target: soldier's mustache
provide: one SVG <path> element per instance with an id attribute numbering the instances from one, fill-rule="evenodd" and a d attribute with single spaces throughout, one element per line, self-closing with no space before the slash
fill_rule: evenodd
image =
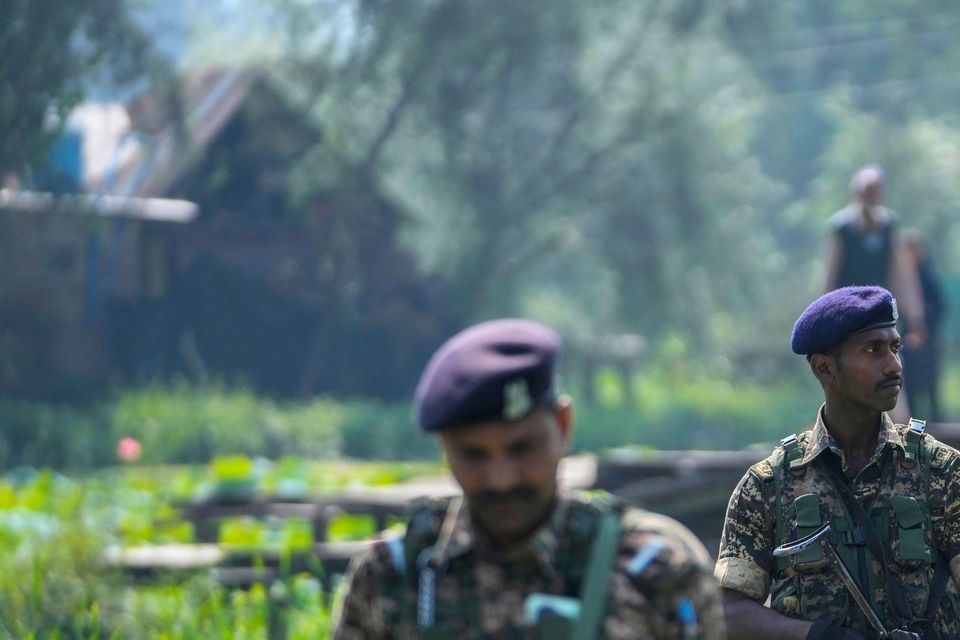
<path id="1" fill-rule="evenodd" d="M 519 486 L 503 492 L 491 490 L 480 491 L 471 496 L 471 500 L 475 505 L 483 507 L 491 507 L 506 503 L 532 500 L 536 498 L 536 493 L 534 489 L 527 486 Z"/>
<path id="2" fill-rule="evenodd" d="M 901 376 L 892 376 L 886 378 L 877 385 L 878 390 L 887 386 L 894 384 L 903 385 L 903 380 Z"/>

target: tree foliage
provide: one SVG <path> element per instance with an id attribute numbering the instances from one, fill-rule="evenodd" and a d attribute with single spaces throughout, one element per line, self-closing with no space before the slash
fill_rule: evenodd
<path id="1" fill-rule="evenodd" d="M 146 38 L 130 19 L 124 0 L 86 0 L 82 2 L 55 2 L 51 0 L 1 0 L 0 5 L 0 109 L 0 174 L 19 171 L 26 165 L 42 159 L 70 109 L 79 102 L 92 85 L 130 81 L 145 69 L 149 55 Z"/>
<path id="2" fill-rule="evenodd" d="M 535 313 L 572 331 L 656 333 L 679 325 L 704 338 L 711 336 L 710 312 L 728 313 L 756 294 L 747 275 L 755 267 L 754 254 L 770 242 L 762 223 L 763 205 L 775 191 L 748 152 L 750 101 L 738 78 L 742 68 L 713 35 L 716 16 L 701 2 L 617 2 L 596 6 L 568 0 L 553 3 L 444 1 L 414 3 L 351 3 L 351 37 L 307 53 L 292 68 L 311 70 L 291 78 L 327 132 L 308 173 L 318 184 L 338 182 L 344 172 L 361 175 L 401 208 L 400 238 L 416 255 L 422 270 L 447 283 L 443 308 L 456 326 L 491 315 Z"/>
<path id="3" fill-rule="evenodd" d="M 887 170 L 887 203 L 902 214 L 903 224 L 924 231 L 942 270 L 956 269 L 956 183 L 960 78 L 956 71 L 960 50 L 956 34 L 960 26 L 960 16 L 949 3 L 853 2 L 768 3 L 757 0 L 744 0 L 728 5 L 723 17 L 724 39 L 760 83 L 757 136 L 752 146 L 766 173 L 786 186 L 769 224 L 793 267 L 791 284 L 809 296 L 816 292 L 826 228 L 823 221 L 849 198 L 847 184 L 855 169 L 867 163 L 879 163 Z"/>

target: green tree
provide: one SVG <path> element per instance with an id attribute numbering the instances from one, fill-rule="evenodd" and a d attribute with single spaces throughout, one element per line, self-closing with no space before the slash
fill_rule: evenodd
<path id="1" fill-rule="evenodd" d="M 50 0 L 0 0 L 0 107 L 0 175 L 21 170 L 27 165 L 42 160 L 69 110 L 79 102 L 93 83 L 104 85 L 130 81 L 143 71 L 149 58 L 147 40 L 131 19 L 124 0 L 86 0 L 82 2 L 54 2 Z"/>
<path id="2" fill-rule="evenodd" d="M 735 51 L 758 84 L 753 95 L 759 105 L 755 118 L 758 134 L 751 144 L 752 153 L 770 176 L 786 185 L 767 220 L 782 259 L 792 268 L 779 274 L 780 291 L 772 291 L 760 318 L 777 318 L 783 327 L 820 288 L 827 234 L 826 218 L 849 200 L 848 181 L 856 168 L 871 161 L 884 165 L 888 175 L 887 203 L 903 215 L 903 225 L 917 227 L 926 233 L 941 270 L 948 275 L 956 263 L 956 174 L 960 86 L 960 77 L 955 73 L 960 56 L 956 34 L 960 26 L 960 15 L 947 2 L 793 2 L 771 3 L 754 0 L 741 0 L 724 7 L 721 34 L 730 51 Z M 785 292 L 795 292 L 794 299 L 788 300 Z"/>
<path id="3" fill-rule="evenodd" d="M 814 161 L 830 146 L 832 137 L 843 126 L 827 108 L 830 96 L 838 91 L 845 94 L 854 108 L 896 124 L 916 118 L 945 117 L 956 123 L 960 98 L 960 78 L 955 74 L 960 58 L 957 33 L 960 28 L 960 16 L 949 2 L 869 2 L 860 0 L 838 3 L 827 0 L 770 3 L 762 0 L 742 0 L 729 4 L 724 16 L 726 40 L 769 91 L 768 106 L 761 118 L 762 135 L 758 137 L 757 150 L 771 174 L 791 183 L 797 191 L 805 191 L 821 168 Z"/>
<path id="4" fill-rule="evenodd" d="M 739 62 L 725 53 L 714 35 L 716 15 L 701 2 L 617 2 L 596 6 L 570 0 L 543 2 L 446 1 L 427 3 L 347 3 L 350 28 L 316 52 L 316 30 L 301 35 L 297 68 L 310 71 L 293 78 L 309 109 L 319 117 L 327 135 L 305 173 L 317 184 L 338 181 L 345 172 L 365 176 L 363 183 L 389 196 L 401 212 L 400 239 L 415 252 L 423 270 L 449 283 L 442 308 L 455 325 L 493 315 L 556 309 L 561 323 L 576 316 L 582 330 L 658 332 L 678 324 L 709 340 L 710 310 L 732 311 L 758 294 L 747 275 L 756 267 L 752 250 L 767 243 L 761 214 L 772 188 L 750 156 L 742 136 L 749 137 L 748 108 L 723 109 L 724 105 L 737 107 Z M 296 26 L 330 24 L 298 6 Z M 313 10 L 331 9 L 330 3 L 313 3 Z"/>

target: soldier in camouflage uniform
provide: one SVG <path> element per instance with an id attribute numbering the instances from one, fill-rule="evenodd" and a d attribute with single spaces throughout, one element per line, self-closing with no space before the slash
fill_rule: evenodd
<path id="1" fill-rule="evenodd" d="M 820 547 L 813 547 L 796 555 L 774 558 L 773 549 L 816 531 L 822 523 L 831 523 L 830 542 L 887 630 L 908 629 L 924 638 L 959 639 L 960 629 L 957 589 L 960 573 L 960 453 L 924 433 L 921 420 L 895 426 L 888 416 L 901 388 L 900 337 L 895 328 L 896 304 L 889 292 L 879 287 L 848 287 L 828 293 L 810 305 L 797 322 L 791 339 L 794 352 L 806 355 L 812 371 L 823 387 L 825 398 L 812 429 L 784 439 L 770 457 L 749 468 L 730 499 L 715 572 L 723 589 L 728 635 L 732 638 L 823 639 L 877 637 Z"/>
<path id="2" fill-rule="evenodd" d="M 380 541 L 352 560 L 334 619 L 334 640 L 397 638 L 546 638 L 719 639 L 723 637 L 721 595 L 710 570 L 708 556 L 701 543 L 684 527 L 663 516 L 625 507 L 607 494 L 568 494 L 557 489 L 557 467 L 573 436 L 570 399 L 556 392 L 555 375 L 560 340 L 552 330 L 528 320 L 497 320 L 473 326 L 444 343 L 428 364 L 416 391 L 417 421 L 425 431 L 435 433 L 463 495 L 447 501 L 423 502 L 415 507 L 402 537 Z"/>

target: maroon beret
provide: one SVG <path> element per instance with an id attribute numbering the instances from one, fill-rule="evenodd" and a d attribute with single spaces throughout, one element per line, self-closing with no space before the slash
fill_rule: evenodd
<path id="1" fill-rule="evenodd" d="M 430 359 L 418 383 L 415 394 L 416 421 L 424 431 L 433 432 L 457 425 L 493 420 L 516 421 L 536 408 L 552 401 L 557 397 L 556 368 L 562 342 L 557 333 L 545 326 L 529 320 L 517 319 L 501 319 L 481 323 L 465 329 L 445 342 Z"/>

